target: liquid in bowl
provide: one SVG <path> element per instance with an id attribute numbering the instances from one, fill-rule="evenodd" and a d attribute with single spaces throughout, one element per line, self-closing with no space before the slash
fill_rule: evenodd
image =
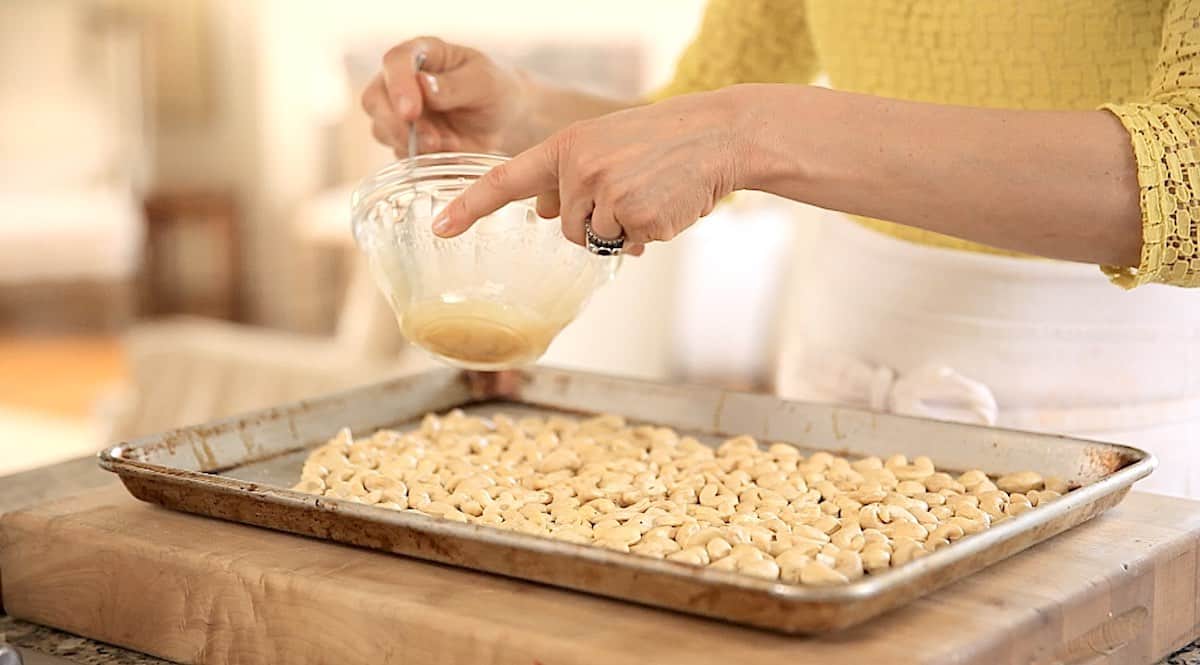
<path id="1" fill-rule="evenodd" d="M 517 307 L 483 300 L 450 301 L 435 299 L 415 303 L 405 312 L 400 321 L 403 333 L 412 343 L 441 358 L 470 369 L 496 369 L 532 363 L 542 355 L 566 322 L 553 322 L 534 312 Z"/>
<path id="2" fill-rule="evenodd" d="M 368 258 L 370 271 L 395 313 L 405 339 L 442 361 L 462 368 L 493 371 L 531 364 L 541 357 L 557 334 L 578 315 L 594 291 L 612 279 L 620 263 L 620 256 L 598 256 L 564 238 L 558 220 L 542 220 L 536 213 L 534 199 L 512 202 L 479 220 L 465 233 L 450 239 L 437 237 L 431 229 L 435 214 L 491 169 L 508 161 L 503 156 L 459 153 L 438 153 L 402 160 L 381 170 L 364 180 L 354 193 L 352 226 L 356 243 Z"/>

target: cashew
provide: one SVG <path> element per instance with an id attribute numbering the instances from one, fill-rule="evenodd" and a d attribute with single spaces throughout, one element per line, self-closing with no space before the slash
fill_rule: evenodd
<path id="1" fill-rule="evenodd" d="M 893 566 L 900 566 L 913 560 L 924 556 L 929 553 L 924 547 L 922 543 L 907 541 L 898 545 L 893 552 L 891 561 Z"/>
<path id="2" fill-rule="evenodd" d="M 986 493 L 995 491 L 999 491 L 997 486 L 992 481 L 988 480 L 979 483 L 967 489 L 970 494 L 981 496 Z"/>
<path id="3" fill-rule="evenodd" d="M 850 467 L 860 472 L 874 470 L 878 470 L 884 468 L 883 461 L 878 457 L 871 456 L 850 462 Z"/>
<path id="4" fill-rule="evenodd" d="M 680 543 L 684 548 L 703 547 L 710 541 L 715 538 L 722 537 L 722 531 L 714 527 L 704 527 L 697 531 L 690 537 L 686 540 Z"/>
<path id="5" fill-rule="evenodd" d="M 304 479 L 292 488 L 296 491 L 320 495 L 326 490 L 325 482 L 319 478 Z"/>
<path id="6" fill-rule="evenodd" d="M 836 518 L 829 516 L 821 516 L 809 523 L 809 525 L 819 530 L 828 535 L 840 527 L 840 521 Z"/>
<path id="7" fill-rule="evenodd" d="M 739 544 L 732 547 L 727 556 L 740 560 L 747 559 L 758 559 L 771 558 L 765 552 L 754 546 L 746 544 Z"/>
<path id="8" fill-rule="evenodd" d="M 642 534 L 636 527 L 629 525 L 625 525 L 606 530 L 602 536 L 606 541 L 623 543 L 626 545 L 632 545 L 638 542 L 641 538 Z"/>
<path id="9" fill-rule="evenodd" d="M 835 570 L 843 575 L 849 580 L 857 579 L 863 576 L 865 572 L 863 560 L 858 552 L 848 550 L 839 552 L 835 559 Z"/>
<path id="10" fill-rule="evenodd" d="M 890 512 L 886 513 L 889 517 L 886 523 L 882 518 L 884 513 L 880 513 L 887 507 L 878 505 L 867 505 L 861 510 L 859 516 L 859 520 L 862 526 L 867 528 L 882 529 L 887 522 L 890 522 Z"/>
<path id="11" fill-rule="evenodd" d="M 949 542 L 953 542 L 965 536 L 965 533 L 962 527 L 956 524 L 946 523 L 938 526 L 930 532 L 927 542 L 934 540 L 944 540 Z"/>
<path id="12" fill-rule="evenodd" d="M 934 493 L 926 493 L 922 494 L 919 494 L 913 497 L 925 503 L 930 507 L 943 505 L 946 503 L 946 499 L 945 495 Z"/>
<path id="13" fill-rule="evenodd" d="M 797 555 L 802 554 L 810 557 L 814 556 L 821 551 L 823 544 L 814 541 L 802 540 L 794 540 L 790 538 L 785 539 L 781 539 L 770 548 L 769 552 L 774 556 L 778 556 L 784 552 L 795 550 Z"/>
<path id="14" fill-rule="evenodd" d="M 935 538 L 932 535 L 926 539 L 924 546 L 928 551 L 933 552 L 945 546 L 948 546 L 952 541 L 945 538 Z"/>
<path id="15" fill-rule="evenodd" d="M 870 573 L 878 572 L 889 568 L 891 564 L 891 551 L 888 546 L 875 544 L 866 546 L 861 553 L 861 559 L 865 570 Z"/>
<path id="16" fill-rule="evenodd" d="M 793 583 L 842 583 L 910 561 L 1061 496 L 1071 487 L 1065 480 L 1029 472 L 1010 474 L 994 482 L 979 469 L 954 476 L 937 469 L 928 457 L 851 460 L 822 451 L 805 458 L 791 444 L 773 443 L 764 451 L 752 437 L 731 437 L 715 450 L 667 428 L 628 424 L 619 416 L 599 416 L 580 421 L 564 417 L 513 419 L 500 413 L 486 420 L 456 410 L 441 416 L 429 415 L 411 432 L 380 431 L 356 441 L 347 429 L 313 451 L 302 467 L 296 490 L 386 508 L 508 530 Z"/>
<path id="17" fill-rule="evenodd" d="M 865 545 L 865 539 L 861 527 L 856 523 L 845 524 L 832 535 L 831 542 L 839 548 L 843 550 L 849 550 L 860 551 Z"/>
<path id="18" fill-rule="evenodd" d="M 785 551 L 779 554 L 774 557 L 775 561 L 783 568 L 797 568 L 811 561 L 819 552 L 819 548 L 814 549 L 810 547 L 797 547 Z"/>
<path id="19" fill-rule="evenodd" d="M 891 538 L 903 537 L 921 540 L 926 538 L 928 534 L 928 529 L 917 522 L 898 521 L 887 525 L 881 530 Z"/>
<path id="20" fill-rule="evenodd" d="M 784 443 L 774 443 L 769 446 L 767 453 L 777 459 L 794 459 L 800 457 L 800 451 L 794 446 Z"/>
<path id="21" fill-rule="evenodd" d="M 635 545 L 631 546 L 630 551 L 636 553 L 657 558 L 662 558 L 666 556 L 682 549 L 674 540 L 663 537 L 644 537 Z"/>
<path id="22" fill-rule="evenodd" d="M 702 547 L 689 547 L 665 556 L 668 560 L 702 566 L 709 564 L 709 559 L 707 551 Z"/>
<path id="23" fill-rule="evenodd" d="M 975 469 L 966 471 L 958 476 L 957 481 L 964 487 L 969 489 L 982 482 L 989 481 L 988 476 L 982 470 Z"/>
<path id="24" fill-rule="evenodd" d="M 939 519 L 928 510 L 914 510 L 910 512 L 916 519 L 919 524 L 928 527 L 939 523 Z"/>
<path id="25" fill-rule="evenodd" d="M 595 544 L 601 547 L 622 552 L 632 552 L 630 545 L 623 542 L 612 540 L 602 540 L 594 540 Z"/>
<path id="26" fill-rule="evenodd" d="M 863 529 L 863 533 L 865 544 L 864 548 L 873 545 L 886 545 L 890 547 L 890 538 L 880 530 L 871 528 Z"/>
<path id="27" fill-rule="evenodd" d="M 890 468 L 884 468 L 880 469 L 861 471 L 865 482 L 876 483 L 887 489 L 895 488 L 901 480 L 897 476 Z"/>
<path id="28" fill-rule="evenodd" d="M 708 541 L 705 546 L 707 552 L 711 561 L 717 561 L 729 555 L 732 549 L 732 545 L 722 537 L 718 536 Z"/>
<path id="29" fill-rule="evenodd" d="M 751 576 L 769 580 L 774 580 L 778 579 L 780 572 L 780 568 L 774 560 L 768 559 L 742 559 L 738 561 L 738 571 Z"/>
<path id="30" fill-rule="evenodd" d="M 643 538 L 656 538 L 661 537 L 671 539 L 673 540 L 678 528 L 668 525 L 663 525 L 661 526 L 656 526 L 648 530 L 643 536 Z"/>
<path id="31" fill-rule="evenodd" d="M 864 485 L 857 490 L 848 494 L 850 498 L 862 504 L 866 504 L 875 503 L 883 500 L 887 495 L 887 491 L 880 485 L 875 483 Z"/>
<path id="32" fill-rule="evenodd" d="M 896 488 L 897 492 L 905 496 L 912 497 L 917 497 L 927 491 L 925 486 L 920 482 L 913 480 L 906 480 L 899 483 Z"/>
<path id="33" fill-rule="evenodd" d="M 1018 503 L 1014 502 L 1009 504 L 1004 513 L 1010 517 L 1015 517 L 1035 508 L 1029 503 Z"/>
<path id="34" fill-rule="evenodd" d="M 726 557 L 718 560 L 713 560 L 708 564 L 708 568 L 717 570 L 721 570 L 731 572 L 738 570 L 739 566 L 739 561 L 732 557 Z"/>
<path id="35" fill-rule="evenodd" d="M 703 529 L 697 522 L 686 522 L 677 528 L 674 538 L 680 545 L 686 547 L 694 535 Z"/>
<path id="36" fill-rule="evenodd" d="M 825 564 L 814 561 L 803 566 L 799 572 L 800 581 L 804 584 L 819 585 L 845 583 L 849 581 L 847 577 L 842 573 Z"/>
<path id="37" fill-rule="evenodd" d="M 960 494 L 947 497 L 946 505 L 956 510 L 961 506 L 979 507 L 980 503 L 980 497 L 972 495 Z"/>
<path id="38" fill-rule="evenodd" d="M 1060 495 L 1063 495 L 1070 491 L 1070 487 L 1069 482 L 1060 477 L 1054 476 L 1047 476 L 1044 480 L 1045 490 L 1056 492 Z"/>
<path id="39" fill-rule="evenodd" d="M 964 504 L 956 507 L 955 512 L 956 516 L 965 518 L 969 520 L 990 524 L 990 517 L 988 513 L 974 506 Z"/>
<path id="40" fill-rule="evenodd" d="M 1002 476 L 996 481 L 997 486 L 1002 490 L 1012 493 L 1026 493 L 1032 490 L 1041 489 L 1045 486 L 1041 475 L 1031 471 L 1022 471 L 1024 472 L 1013 473 Z"/>
<path id="41" fill-rule="evenodd" d="M 944 472 L 936 472 L 923 479 L 924 487 L 930 492 L 936 492 L 947 489 L 959 493 L 965 492 L 966 488 L 960 483 Z"/>
<path id="42" fill-rule="evenodd" d="M 756 527 L 751 527 L 747 529 L 750 536 L 750 542 L 756 547 L 763 551 L 768 551 L 772 542 L 774 541 L 775 535 L 768 529 Z"/>
<path id="43" fill-rule="evenodd" d="M 981 532 L 990 526 L 990 521 L 976 520 L 959 516 L 954 516 L 944 523 L 960 526 L 967 535 L 972 535 Z"/>
<path id="44" fill-rule="evenodd" d="M 1030 504 L 1035 507 L 1048 503 L 1062 496 L 1057 492 L 1049 490 L 1033 490 L 1027 494 Z"/>
<path id="45" fill-rule="evenodd" d="M 988 492 L 979 495 L 980 508 L 989 515 L 993 519 L 1004 514 L 1005 509 L 1008 503 L 1008 495 L 1002 491 L 997 490 Z"/>
<path id="46" fill-rule="evenodd" d="M 927 478 L 935 473 L 935 468 L 930 458 L 922 456 L 915 458 L 910 465 L 904 455 L 898 455 L 888 459 L 885 465 L 895 476 L 900 481 L 909 480 L 918 481 Z"/>

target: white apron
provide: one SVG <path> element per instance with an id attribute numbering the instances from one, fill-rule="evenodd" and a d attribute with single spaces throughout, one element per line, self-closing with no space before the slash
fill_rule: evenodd
<path id="1" fill-rule="evenodd" d="M 777 386 L 781 395 L 792 399 L 838 403 L 903 414 L 1066 434 L 1131 445 L 1153 452 L 1161 464 L 1137 489 L 1200 499 L 1200 291 L 1151 284 L 1128 292 L 1110 284 L 1095 266 L 994 256 L 923 246 L 882 235 L 839 217 L 824 222 L 812 254 L 795 275 L 794 308 L 785 321 Z"/>

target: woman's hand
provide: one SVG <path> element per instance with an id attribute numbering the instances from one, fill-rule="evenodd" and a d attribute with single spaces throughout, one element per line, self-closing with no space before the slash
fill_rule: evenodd
<path id="1" fill-rule="evenodd" d="M 564 236 L 583 245 L 585 220 L 590 216 L 593 232 L 603 238 L 625 237 L 628 249 L 637 254 L 642 243 L 670 240 L 713 209 L 717 201 L 740 186 L 739 177 L 747 151 L 739 96 L 726 90 L 679 97 L 652 105 L 622 111 L 575 123 L 485 175 L 449 204 L 433 223 L 439 236 L 452 237 L 465 232 L 475 221 L 510 202 L 538 196 L 538 215 L 549 218 L 561 215 Z"/>
<path id="2" fill-rule="evenodd" d="M 380 142 L 393 148 L 398 157 L 407 157 L 409 123 L 415 120 L 421 152 L 458 151 L 483 152 L 516 152 L 530 144 L 530 83 L 524 74 L 498 65 L 479 51 L 431 37 L 422 37 L 398 44 L 385 54 L 381 70 L 362 94 L 362 106 L 372 119 L 374 136 Z M 420 72 L 415 68 L 417 53 L 423 53 L 426 59 Z"/>

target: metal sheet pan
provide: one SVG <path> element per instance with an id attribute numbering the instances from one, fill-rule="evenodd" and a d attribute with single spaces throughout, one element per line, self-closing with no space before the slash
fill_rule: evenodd
<path id="1" fill-rule="evenodd" d="M 1150 454 L 1129 447 L 1052 436 L 900 417 L 709 388 L 661 384 L 538 368 L 523 374 L 518 388 L 503 396 L 473 390 L 463 373 L 441 370 L 148 437 L 112 447 L 100 455 L 100 466 L 119 475 L 134 497 L 174 509 L 436 561 L 786 633 L 823 633 L 863 622 L 1082 523 L 1118 503 L 1134 482 L 1150 473 L 1156 462 Z M 710 441 L 738 434 L 852 455 L 927 455 L 946 469 L 980 468 L 992 475 L 1031 469 L 1083 485 L 1062 498 L 888 572 L 839 586 L 811 587 L 784 584 L 470 524 L 464 524 L 291 491 L 309 450 L 349 425 L 357 436 L 418 421 L 422 415 L 461 406 L 483 413 L 618 413 L 633 421 L 665 425 Z"/>

